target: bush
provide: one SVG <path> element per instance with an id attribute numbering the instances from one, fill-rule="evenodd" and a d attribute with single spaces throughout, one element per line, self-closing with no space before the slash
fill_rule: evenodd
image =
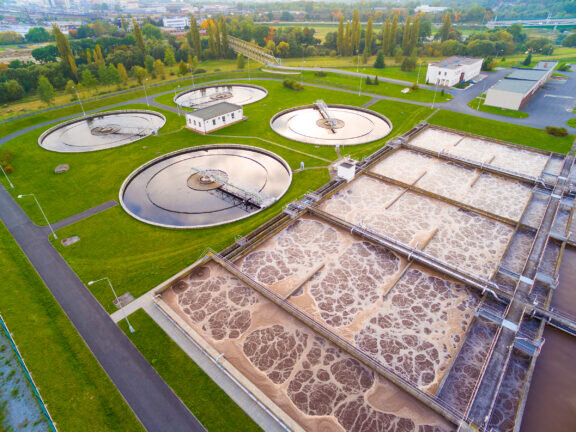
<path id="1" fill-rule="evenodd" d="M 551 135 L 556 136 L 567 136 L 568 134 L 567 129 L 563 127 L 546 126 L 546 132 Z"/>
<path id="2" fill-rule="evenodd" d="M 372 85 L 372 81 L 369 76 L 366 76 L 366 77 L 365 81 L 366 85 Z"/>
<path id="3" fill-rule="evenodd" d="M 13 156 L 12 152 L 8 151 L 9 150 L 4 150 L 0 155 L 0 163 L 3 167 L 8 165 L 13 160 Z"/>
<path id="4" fill-rule="evenodd" d="M 193 72 L 194 75 L 199 74 L 206 73 L 206 70 L 202 68 L 196 68 Z"/>
<path id="5" fill-rule="evenodd" d="M 323 71 L 316 71 L 314 74 L 314 76 L 319 77 L 326 77 L 327 75 L 327 73 Z"/>
<path id="6" fill-rule="evenodd" d="M 283 82 L 283 86 L 286 88 L 297 91 L 299 91 L 303 89 L 303 86 L 295 80 L 289 79 L 285 79 Z"/>
<path id="7" fill-rule="evenodd" d="M 336 57 L 338 53 L 337 52 L 336 50 L 331 50 L 329 54 L 330 57 Z"/>
<path id="8" fill-rule="evenodd" d="M 413 83 L 412 87 L 411 85 L 411 90 L 414 91 L 420 90 L 419 89 L 419 85 L 417 83 Z"/>
<path id="9" fill-rule="evenodd" d="M 570 71 L 571 69 L 570 65 L 566 63 L 561 63 L 557 68 L 558 71 Z"/>
<path id="10" fill-rule="evenodd" d="M 6 164 L 8 165 L 3 166 L 3 169 L 6 174 L 12 174 L 14 172 L 14 168 L 10 164 Z"/>

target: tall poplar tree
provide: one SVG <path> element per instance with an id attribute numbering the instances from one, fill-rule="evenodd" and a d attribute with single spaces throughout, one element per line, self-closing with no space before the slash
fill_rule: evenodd
<path id="1" fill-rule="evenodd" d="M 146 49 L 142 33 L 140 28 L 138 24 L 134 18 L 132 19 L 133 27 L 133 32 L 137 48 L 141 51 L 143 55 L 146 53 Z"/>
<path id="2" fill-rule="evenodd" d="M 220 15 L 219 23 L 220 33 L 222 44 L 222 51 L 223 57 L 228 57 L 229 47 L 228 34 L 227 23 L 223 15 Z"/>
<path id="3" fill-rule="evenodd" d="M 353 13 L 352 23 L 351 30 L 351 38 L 352 50 L 357 52 L 359 51 L 361 32 L 361 26 L 359 18 L 359 13 L 356 8 Z"/>
<path id="4" fill-rule="evenodd" d="M 74 57 L 67 38 L 60 30 L 56 24 L 52 24 L 54 35 L 59 53 L 63 63 L 72 76 L 78 79 L 77 73 L 77 69 Z"/>
<path id="5" fill-rule="evenodd" d="M 385 24 L 383 29 L 382 42 L 382 49 L 383 53 L 388 54 L 390 50 L 390 37 L 391 25 L 390 18 L 388 18 Z"/>
<path id="6" fill-rule="evenodd" d="M 443 24 L 439 32 L 441 42 L 448 40 L 451 28 L 452 21 L 451 20 L 451 16 L 450 12 L 448 12 L 444 15 L 443 20 Z"/>
<path id="7" fill-rule="evenodd" d="M 399 15 L 395 14 L 393 19 L 389 37 L 390 37 L 389 42 L 389 50 L 388 54 L 393 55 L 397 42 L 398 17 L 398 16 Z"/>
<path id="8" fill-rule="evenodd" d="M 349 20 L 346 24 L 344 35 L 344 55 L 348 56 L 352 54 L 351 50 L 352 46 L 351 35 L 350 27 L 350 23 Z"/>
<path id="9" fill-rule="evenodd" d="M 345 46 L 344 37 L 344 17 L 340 15 L 340 18 L 337 35 L 337 47 L 338 55 L 343 56 L 344 54 L 344 44 Z"/>
<path id="10" fill-rule="evenodd" d="M 410 36 L 411 20 L 410 16 L 408 16 L 404 27 L 402 39 L 402 50 L 404 54 L 404 55 L 408 55 L 409 48 L 410 44 Z"/>
<path id="11" fill-rule="evenodd" d="M 368 58 L 371 54 L 372 43 L 373 33 L 373 19 L 371 15 L 368 20 L 365 37 L 365 44 L 363 54 L 363 62 L 366 63 L 368 59 Z"/>
<path id="12" fill-rule="evenodd" d="M 192 14 L 190 20 L 190 30 L 188 34 L 189 36 L 189 43 L 194 49 L 194 54 L 198 59 L 202 59 L 202 49 L 199 28 L 196 19 Z"/>

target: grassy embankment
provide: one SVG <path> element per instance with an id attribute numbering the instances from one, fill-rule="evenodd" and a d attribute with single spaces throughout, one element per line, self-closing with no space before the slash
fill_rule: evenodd
<path id="1" fill-rule="evenodd" d="M 519 111 L 501 108 L 490 106 L 485 105 L 484 103 L 486 95 L 484 94 L 468 102 L 468 106 L 473 109 L 479 111 L 497 115 L 514 118 L 525 118 L 529 117 L 529 114 L 522 111 Z"/>
<path id="2" fill-rule="evenodd" d="M 141 431 L 142 427 L 113 384 L 97 362 L 58 304 L 37 274 L 3 224 L 0 221 L 0 261 L 2 265 L 2 291 L 0 297 L 0 310 L 37 385 L 48 410 L 61 431 Z"/>
<path id="3" fill-rule="evenodd" d="M 556 137 L 548 134 L 543 130 L 530 127 L 515 125 L 503 122 L 496 121 L 448 111 L 441 110 L 428 119 L 429 123 L 460 130 L 501 140 L 550 151 L 562 153 L 567 153 L 570 149 L 575 138 L 573 135 L 562 137 Z"/>
<path id="4" fill-rule="evenodd" d="M 225 392 L 208 377 L 186 354 L 144 311 L 140 310 L 130 316 L 131 324 L 138 330 L 134 333 L 130 333 L 124 321 L 120 322 L 121 327 L 143 355 L 204 426 L 209 431 L 259 431 L 260 429 L 228 396 Z"/>

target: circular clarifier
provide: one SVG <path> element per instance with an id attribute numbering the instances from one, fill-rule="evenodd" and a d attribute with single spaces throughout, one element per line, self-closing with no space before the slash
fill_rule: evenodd
<path id="1" fill-rule="evenodd" d="M 306 143 L 320 145 L 356 145 L 371 142 L 383 138 L 389 134 L 392 128 L 391 122 L 384 116 L 376 112 L 359 107 L 333 104 L 325 106 L 326 110 L 319 109 L 315 104 L 292 108 L 278 113 L 271 119 L 270 124 L 273 130 L 280 135 L 293 140 Z"/>
<path id="2" fill-rule="evenodd" d="M 258 86 L 246 84 L 221 84 L 217 85 L 204 86 L 185 91 L 175 96 L 174 101 L 177 105 L 194 109 L 203 108 L 222 102 L 227 102 L 238 105 L 247 105 L 258 101 L 266 97 L 268 92 L 265 88 Z"/>
<path id="3" fill-rule="evenodd" d="M 292 178 L 291 169 L 283 159 L 273 153 L 254 147 L 230 144 L 218 144 L 190 148 L 177 151 L 152 160 L 136 170 L 126 179 L 120 191 L 120 202 L 124 209 L 136 219 L 154 225 L 171 228 L 199 228 L 219 225 L 239 220 L 250 216 L 268 207 L 278 200 L 289 188 Z"/>
<path id="4" fill-rule="evenodd" d="M 39 145 L 47 150 L 58 152 L 71 153 L 88 152 L 112 148 L 128 144 L 154 134 L 165 124 L 166 120 L 163 115 L 154 111 L 144 110 L 127 110 L 123 111 L 110 111 L 81 117 L 57 125 L 47 130 L 40 136 L 38 141 Z"/>

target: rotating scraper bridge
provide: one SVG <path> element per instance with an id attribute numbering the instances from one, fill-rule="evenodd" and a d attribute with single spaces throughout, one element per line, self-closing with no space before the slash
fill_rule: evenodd
<path id="1" fill-rule="evenodd" d="M 513 234 L 506 247 L 506 253 L 512 249 L 512 238 L 520 231 L 533 235 L 533 242 L 521 266 L 521 271 L 510 270 L 500 262 L 495 272 L 488 277 L 470 271 L 390 236 L 320 208 L 322 204 L 346 188 L 348 184 L 345 180 L 336 178 L 321 188 L 288 205 L 281 214 L 270 220 L 220 253 L 210 252 L 197 266 L 213 261 L 224 268 L 248 286 L 368 367 L 386 378 L 463 430 L 490 430 L 504 381 L 514 356 L 522 355 L 529 358 L 530 366 L 519 394 L 518 408 L 509 414 L 518 426 L 523 413 L 533 367 L 543 342 L 542 334 L 546 325 L 551 325 L 576 337 L 576 318 L 550 308 L 551 299 L 558 284 L 558 277 L 544 268 L 544 256 L 551 243 L 558 243 L 562 252 L 566 245 L 575 246 L 569 235 L 570 222 L 575 216 L 575 194 L 574 157 L 541 152 L 548 159 L 540 176 L 518 172 L 494 164 L 452 154 L 448 151 L 433 151 L 412 144 L 412 140 L 420 134 L 431 129 L 450 134 L 458 134 L 462 139 L 483 140 L 512 148 L 514 145 L 447 129 L 423 124 L 393 141 L 356 165 L 356 176 L 387 182 L 415 194 L 446 203 L 513 227 Z M 307 312 L 288 301 L 295 289 L 283 297 L 245 272 L 236 262 L 270 239 L 304 216 L 316 218 L 342 230 L 391 251 L 412 263 L 428 268 L 459 282 L 476 291 L 481 298 L 472 322 L 463 336 L 464 340 L 468 338 L 474 323 L 485 322 L 497 328 L 490 344 L 465 408 L 457 409 L 444 399 L 443 394 L 452 386 L 446 386 L 464 347 L 462 343 L 439 386 L 432 392 L 422 390 L 389 366 L 375 359 Z M 437 158 L 481 173 L 496 174 L 503 178 L 522 182 L 533 187 L 531 197 L 546 198 L 541 220 L 536 225 L 525 222 L 528 204 L 517 221 L 430 191 L 416 185 L 423 175 L 410 184 L 374 172 L 374 167 L 399 150 L 408 151 Z M 570 209 L 571 215 L 564 234 L 552 231 L 560 206 Z M 256 204 L 260 202 L 258 196 L 230 185 L 226 187 L 228 193 Z M 329 125 L 334 126 L 329 113 L 320 101 L 315 105 Z M 498 274 L 514 281 L 514 287 L 508 288 L 501 284 Z M 158 292 L 163 292 L 176 282 L 171 281 Z M 213 181 L 225 184 L 225 179 L 212 177 Z M 194 169 L 199 175 L 211 176 L 198 169 Z M 526 324 L 537 322 L 539 322 L 535 329 Z M 548 170 L 553 166 L 559 167 L 556 173 Z M 563 259 L 561 251 L 556 261 Z"/>

